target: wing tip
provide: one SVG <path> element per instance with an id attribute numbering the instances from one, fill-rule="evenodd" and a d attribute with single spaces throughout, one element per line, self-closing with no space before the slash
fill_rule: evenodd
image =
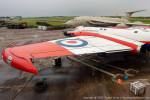
<path id="1" fill-rule="evenodd" d="M 4 62 L 8 64 L 12 67 L 18 69 L 22 71 L 33 73 L 35 75 L 39 74 L 38 73 L 38 71 L 36 67 L 34 66 L 33 66 L 32 62 L 29 61 L 32 61 L 28 59 L 30 58 L 23 58 L 25 59 L 16 56 L 11 53 L 9 49 L 3 49 L 2 52 L 2 58 Z"/>

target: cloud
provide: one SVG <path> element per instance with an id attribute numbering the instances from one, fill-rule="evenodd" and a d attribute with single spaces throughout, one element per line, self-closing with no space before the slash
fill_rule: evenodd
<path id="1" fill-rule="evenodd" d="M 82 15 L 87 16 L 96 16 L 119 15 L 124 15 L 124 12 L 134 10 L 146 9 L 148 11 L 135 14 L 138 16 L 150 16 L 150 8 L 149 3 L 150 5 L 150 0 L 0 0 L 0 16 L 41 16 L 78 16 Z"/>

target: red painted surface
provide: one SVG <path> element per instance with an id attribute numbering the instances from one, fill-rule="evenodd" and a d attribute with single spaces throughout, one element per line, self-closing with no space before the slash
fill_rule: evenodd
<path id="1" fill-rule="evenodd" d="M 10 49 L 7 49 L 7 51 L 3 50 L 2 54 L 3 56 L 3 60 L 7 63 L 9 62 L 7 60 L 9 55 L 10 56 L 12 57 L 12 61 L 10 63 L 11 66 L 18 69 L 28 72 L 36 74 L 38 73 L 38 71 L 34 65 L 33 67 L 33 63 L 32 65 L 31 61 L 29 61 L 30 59 L 19 58 L 15 56 L 10 53 Z"/>
<path id="2" fill-rule="evenodd" d="M 100 34 L 95 33 L 91 32 L 93 33 L 89 32 L 73 32 L 75 33 L 71 33 L 74 34 L 76 36 L 92 36 L 101 38 L 115 42 L 120 44 L 123 45 L 130 47 L 133 51 L 133 52 L 137 52 L 138 46 L 136 44 L 132 43 L 119 39 L 107 36 Z"/>
<path id="3" fill-rule="evenodd" d="M 16 47 L 12 48 L 11 53 L 12 53 L 17 56 L 19 57 L 30 58 L 43 58 L 48 57 L 61 56 L 68 55 L 72 55 L 72 53 L 66 49 L 54 43 L 50 42 L 42 42 L 44 43 L 39 43 L 27 45 Z"/>
<path id="4" fill-rule="evenodd" d="M 150 44 L 150 41 L 139 41 L 145 43 L 146 44 Z"/>
<path id="5" fill-rule="evenodd" d="M 68 41 L 67 42 L 67 43 L 76 44 L 77 42 L 78 41 L 70 40 Z"/>
<path id="6" fill-rule="evenodd" d="M 7 64 L 9 62 L 7 61 L 9 56 L 13 57 L 12 58 L 12 61 L 10 63 L 11 66 L 15 68 L 19 69 L 23 71 L 29 72 L 35 74 L 39 73 L 38 72 L 38 69 L 32 64 L 31 59 L 34 58 L 38 58 L 51 57 L 58 56 L 73 55 L 72 52 L 71 52 L 60 46 L 56 44 L 49 42 L 45 42 L 41 43 L 33 44 L 22 46 L 11 48 L 9 48 L 5 50 L 4 49 L 2 53 L 3 59 Z"/>

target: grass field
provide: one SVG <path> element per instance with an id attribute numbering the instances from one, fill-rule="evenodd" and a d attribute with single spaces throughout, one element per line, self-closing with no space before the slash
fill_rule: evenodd
<path id="1" fill-rule="evenodd" d="M 58 16 L 56 17 L 31 17 L 19 19 L 15 19 L 12 21 L 19 22 L 28 22 L 26 23 L 30 26 L 37 26 L 36 23 L 37 22 L 41 21 L 39 22 L 45 22 L 53 26 L 61 26 L 66 22 L 69 20 L 75 18 L 71 16 Z M 150 18 L 136 17 L 133 18 L 132 19 L 131 17 L 130 22 L 134 22 L 138 21 L 142 22 L 146 24 L 150 24 Z"/>
<path id="2" fill-rule="evenodd" d="M 19 19 L 14 19 L 13 21 L 18 22 L 22 21 L 20 22 L 28 22 L 26 23 L 30 26 L 37 26 L 36 23 L 37 22 L 41 21 L 39 22 L 45 22 L 53 26 L 61 26 L 67 21 L 73 18 L 73 17 L 66 16 L 60 17 L 62 16 L 58 17 L 36 17 L 22 18 L 21 20 Z"/>
<path id="3" fill-rule="evenodd" d="M 130 21 L 133 22 L 139 21 L 145 23 L 146 24 L 150 24 L 150 18 L 145 18 L 139 17 L 135 18 L 137 17 L 133 18 L 132 17 Z"/>

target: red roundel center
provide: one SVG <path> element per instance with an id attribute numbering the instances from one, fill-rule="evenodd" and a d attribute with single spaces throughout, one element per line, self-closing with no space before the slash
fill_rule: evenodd
<path id="1" fill-rule="evenodd" d="M 68 40 L 70 41 L 67 41 L 67 43 L 74 44 L 78 42 L 73 40 Z"/>

